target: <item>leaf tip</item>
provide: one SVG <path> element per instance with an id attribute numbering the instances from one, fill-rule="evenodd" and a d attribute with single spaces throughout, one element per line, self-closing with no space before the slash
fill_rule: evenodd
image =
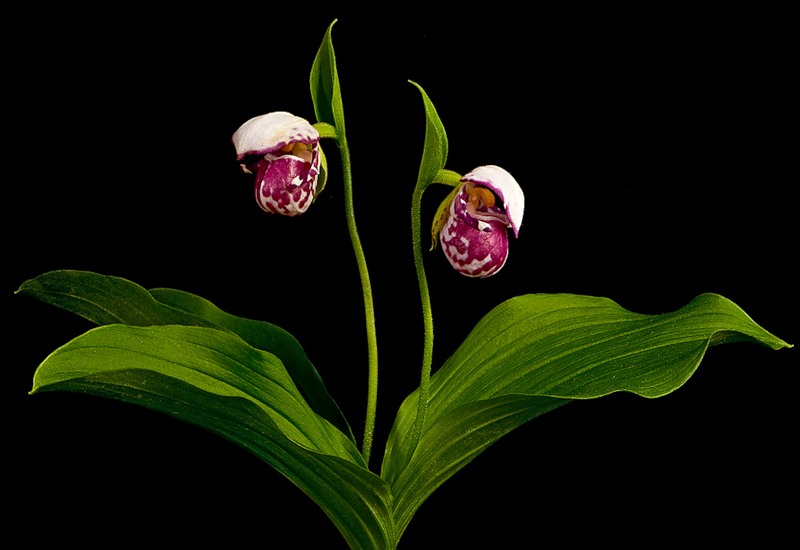
<path id="1" fill-rule="evenodd" d="M 40 286 L 35 279 L 29 279 L 20 284 L 21 285 L 14 291 L 14 295 L 23 294 L 30 291 L 34 287 Z"/>

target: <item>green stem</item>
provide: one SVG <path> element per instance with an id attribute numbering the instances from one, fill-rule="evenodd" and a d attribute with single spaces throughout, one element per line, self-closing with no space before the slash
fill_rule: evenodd
<path id="1" fill-rule="evenodd" d="M 378 352 L 376 334 L 374 305 L 370 280 L 365 257 L 356 226 L 353 202 L 353 191 L 351 166 L 349 150 L 345 137 L 341 135 L 336 139 L 341 155 L 343 175 L 345 210 L 347 225 L 360 276 L 364 301 L 368 350 L 368 384 L 367 407 L 362 449 L 362 455 L 367 465 L 369 462 L 374 435 L 377 404 L 378 378 Z"/>
<path id="2" fill-rule="evenodd" d="M 411 213 L 412 225 L 413 257 L 419 286 L 424 328 L 423 358 L 418 399 L 417 414 L 412 428 L 410 441 L 411 447 L 409 454 L 413 453 L 419 442 L 425 424 L 430 390 L 430 380 L 432 367 L 433 341 L 434 334 L 432 310 L 427 280 L 424 267 L 422 245 L 421 204 L 424 191 L 430 185 L 435 183 L 447 185 L 455 189 L 459 185 L 461 175 L 451 170 L 440 169 L 435 178 L 431 182 L 418 181 L 413 193 Z"/>
<path id="3" fill-rule="evenodd" d="M 427 280 L 425 272 L 422 251 L 421 206 L 422 196 L 427 184 L 419 182 L 413 191 L 411 212 L 412 224 L 413 255 L 418 281 L 422 308 L 424 331 L 423 357 L 418 400 L 418 410 L 412 429 L 410 442 L 412 446 L 409 453 L 413 453 L 420 440 L 426 417 L 428 401 L 433 349 L 433 318 Z"/>

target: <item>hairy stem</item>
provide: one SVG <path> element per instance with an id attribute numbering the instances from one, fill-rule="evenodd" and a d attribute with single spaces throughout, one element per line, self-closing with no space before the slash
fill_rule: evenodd
<path id="1" fill-rule="evenodd" d="M 376 335 L 374 305 L 371 284 L 365 257 L 356 226 L 353 199 L 352 175 L 349 150 L 344 136 L 340 135 L 336 142 L 340 150 L 343 175 L 345 211 L 347 225 L 355 256 L 362 286 L 365 312 L 367 341 L 368 347 L 368 386 L 367 405 L 362 450 L 362 455 L 367 465 L 369 462 L 374 435 L 377 404 L 378 378 L 378 351 Z"/>
<path id="2" fill-rule="evenodd" d="M 435 178 L 431 182 L 419 181 L 413 192 L 411 213 L 413 256 L 419 287 L 422 310 L 424 330 L 423 356 L 418 401 L 417 414 L 412 428 L 410 442 L 411 447 L 410 454 L 415 449 L 419 442 L 425 425 L 430 389 L 430 381 L 432 366 L 433 344 L 434 330 L 431 303 L 423 260 L 422 243 L 421 210 L 422 197 L 425 190 L 431 184 L 443 184 L 455 188 L 459 183 L 461 175 L 450 170 L 440 169 Z"/>
<path id="3" fill-rule="evenodd" d="M 425 272 L 422 251 L 421 208 L 422 195 L 427 185 L 417 185 L 414 190 L 411 211 L 412 225 L 413 257 L 419 286 L 424 328 L 423 356 L 419 392 L 418 410 L 411 433 L 411 441 L 412 449 L 416 447 L 421 437 L 426 417 L 429 391 L 433 349 L 433 318 L 427 280 Z"/>

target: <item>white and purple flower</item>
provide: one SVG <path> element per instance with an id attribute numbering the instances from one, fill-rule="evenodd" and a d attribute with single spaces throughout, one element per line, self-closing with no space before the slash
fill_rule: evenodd
<path id="1" fill-rule="evenodd" d="M 255 174 L 255 197 L 260 207 L 267 212 L 293 216 L 304 213 L 316 196 L 322 155 L 319 132 L 306 120 L 286 112 L 273 112 L 252 118 L 240 126 L 231 138 L 243 172 Z"/>
<path id="2" fill-rule="evenodd" d="M 480 166 L 462 177 L 449 206 L 449 214 L 442 224 L 439 234 L 439 241 L 448 260 L 457 271 L 469 277 L 486 277 L 496 274 L 506 262 L 509 248 L 508 227 L 518 236 L 524 211 L 524 195 L 518 183 L 505 169 L 493 165 Z"/>

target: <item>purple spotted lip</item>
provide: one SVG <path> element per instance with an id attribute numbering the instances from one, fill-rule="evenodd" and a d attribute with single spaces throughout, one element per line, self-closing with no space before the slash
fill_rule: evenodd
<path id="1" fill-rule="evenodd" d="M 260 207 L 266 212 L 295 216 L 305 212 L 315 197 L 320 169 L 319 133 L 308 121 L 286 112 L 274 112 L 252 118 L 241 125 L 233 135 L 232 139 L 240 165 L 245 173 L 255 173 L 255 197 Z"/>
<path id="2" fill-rule="evenodd" d="M 524 196 L 518 183 L 505 169 L 492 165 L 479 167 L 462 177 L 460 186 L 449 208 L 449 215 L 439 232 L 439 239 L 446 257 L 452 266 L 459 272 L 470 277 L 486 277 L 496 274 L 506 262 L 509 250 L 508 227 L 518 236 L 524 210 Z"/>

